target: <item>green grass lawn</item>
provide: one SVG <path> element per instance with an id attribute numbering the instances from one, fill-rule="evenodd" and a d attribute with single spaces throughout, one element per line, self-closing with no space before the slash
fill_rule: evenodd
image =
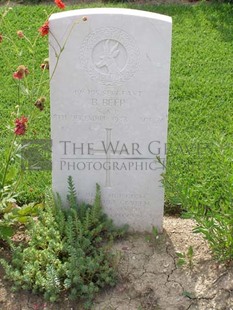
<path id="1" fill-rule="evenodd" d="M 170 15 L 173 19 L 172 58 L 170 94 L 167 176 L 165 184 L 167 200 L 172 204 L 200 205 L 211 206 L 223 201 L 232 202 L 231 194 L 233 187 L 233 167 L 232 163 L 233 153 L 232 143 L 233 129 L 233 6 L 226 4 L 208 4 L 203 3 L 194 5 L 137 5 L 118 4 L 110 6 L 126 7 L 151 11 L 163 14 Z M 20 41 L 16 36 L 17 43 L 21 45 L 17 56 L 12 50 L 12 42 L 2 42 L 0 49 L 0 76 L 1 120 L 0 127 L 3 134 L 2 145 L 6 145 L 4 138 L 5 125 L 12 119 L 11 113 L 17 103 L 15 95 L 16 87 L 12 80 L 12 74 L 19 64 L 25 63 L 29 68 L 33 67 L 31 51 L 27 49 L 25 40 Z M 14 6 L 7 19 L 7 23 L 0 25 L 0 33 L 9 32 L 13 35 L 20 29 L 24 31 L 29 38 L 36 36 L 37 30 L 46 18 L 45 10 L 47 6 L 21 6 Z M 20 188 L 23 192 L 18 198 L 21 203 L 34 200 L 41 200 L 46 187 L 50 186 L 51 178 L 50 172 L 26 172 Z M 40 115 L 39 119 L 31 126 L 31 133 L 29 137 L 37 139 L 49 138 L 49 99 L 44 110 Z M 39 65 L 36 69 L 40 73 L 39 64 L 48 56 L 47 37 L 39 38 L 36 46 L 35 61 Z M 104 6 L 102 4 L 92 5 L 92 7 Z M 46 95 L 48 99 L 48 86 L 46 86 Z M 26 111 L 29 107 L 25 106 L 22 111 Z M 73 6 L 69 9 L 80 8 Z"/>

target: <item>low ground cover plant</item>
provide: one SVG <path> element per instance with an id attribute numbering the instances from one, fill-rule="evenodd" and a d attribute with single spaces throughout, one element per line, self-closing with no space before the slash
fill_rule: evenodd
<path id="1" fill-rule="evenodd" d="M 48 194 L 44 208 L 40 211 L 37 219 L 33 218 L 27 226 L 26 234 L 28 242 L 16 245 L 11 241 L 12 258 L 10 263 L 0 260 L 6 271 L 6 277 L 12 281 L 15 289 L 24 289 L 42 293 L 44 298 L 53 302 L 57 300 L 65 291 L 70 299 L 75 299 L 80 298 L 85 300 L 85 307 L 89 308 L 95 295 L 100 289 L 107 285 L 113 286 L 117 279 L 113 256 L 110 252 L 111 242 L 115 239 L 124 235 L 127 227 L 116 228 L 103 212 L 101 205 L 101 200 L 100 187 L 96 185 L 96 197 L 93 205 L 82 203 L 78 203 L 76 193 L 72 179 L 68 179 L 68 208 L 64 208 L 61 200 L 59 196 L 55 198 Z"/>

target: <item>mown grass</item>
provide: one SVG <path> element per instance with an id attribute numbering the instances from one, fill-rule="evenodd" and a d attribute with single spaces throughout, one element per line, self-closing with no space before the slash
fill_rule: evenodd
<path id="1" fill-rule="evenodd" d="M 199 204 L 210 207 L 220 201 L 232 201 L 231 195 L 233 187 L 233 169 L 232 165 L 233 151 L 232 146 L 233 120 L 233 70 L 233 6 L 226 4 L 210 4 L 203 3 L 194 5 L 143 5 L 123 4 L 105 5 L 110 6 L 126 7 L 151 11 L 163 14 L 170 15 L 173 19 L 173 32 L 169 119 L 168 155 L 166 180 L 165 184 L 167 200 L 173 205 L 182 204 L 192 205 Z M 12 73 L 18 65 L 18 60 L 11 51 L 11 44 L 6 44 L 0 48 L 0 89 L 1 107 L 0 112 L 2 121 L 0 127 L 3 129 L 16 103 L 12 88 Z M 45 11 L 48 6 L 39 5 L 35 6 L 15 6 L 8 17 L 9 25 L 5 25 L 1 31 L 2 33 L 6 29 L 14 34 L 20 28 L 31 37 L 35 36 L 38 28 L 46 18 Z M 50 186 L 51 178 L 50 172 L 27 172 L 21 186 L 22 193 L 19 198 L 21 203 L 33 200 L 40 200 L 43 196 L 45 187 Z M 49 103 L 38 121 L 33 126 L 33 138 L 49 138 Z M 39 65 L 47 56 L 48 50 L 42 42 L 48 38 L 42 38 L 38 42 L 35 60 Z M 25 52 L 20 58 L 30 67 L 30 54 Z M 6 53 L 10 63 L 5 62 L 2 53 Z M 87 7 L 100 7 L 104 4 L 92 4 Z M 69 6 L 71 10 L 81 6 Z M 26 44 L 22 40 L 20 44 Z"/>

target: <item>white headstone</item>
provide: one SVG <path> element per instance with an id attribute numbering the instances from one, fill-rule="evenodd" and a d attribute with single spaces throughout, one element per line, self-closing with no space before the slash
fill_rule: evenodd
<path id="1" fill-rule="evenodd" d="M 119 225 L 127 223 L 135 231 L 150 231 L 155 225 L 161 232 L 164 201 L 164 192 L 161 182 L 162 165 L 156 160 L 157 155 L 164 161 L 166 148 L 171 40 L 171 17 L 137 10 L 125 9 L 99 8 L 69 11 L 52 15 L 50 19 L 50 68 L 52 77 L 51 84 L 51 118 L 53 153 L 52 166 L 53 190 L 65 198 L 67 194 L 67 179 L 70 174 L 73 178 L 81 201 L 93 202 L 96 182 L 100 184 L 102 192 L 102 203 L 106 213 Z"/>

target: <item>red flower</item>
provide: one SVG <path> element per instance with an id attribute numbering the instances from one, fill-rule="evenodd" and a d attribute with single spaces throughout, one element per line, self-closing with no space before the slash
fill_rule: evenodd
<path id="1" fill-rule="evenodd" d="M 3 40 L 3 37 L 1 33 L 0 36 L 0 44 Z"/>
<path id="2" fill-rule="evenodd" d="M 29 74 L 29 70 L 24 65 L 20 65 L 17 69 L 17 70 L 18 71 L 14 72 L 13 77 L 14 79 L 18 79 L 20 80 L 22 79 Z"/>
<path id="3" fill-rule="evenodd" d="M 20 79 L 18 80 L 23 79 L 23 74 L 20 72 L 14 72 L 13 75 L 14 80 L 15 79 Z"/>
<path id="4" fill-rule="evenodd" d="M 54 3 L 61 9 L 65 9 L 65 4 L 60 0 L 54 0 Z"/>
<path id="5" fill-rule="evenodd" d="M 14 131 L 15 134 L 18 135 L 23 135 L 25 134 L 28 120 L 29 119 L 24 116 L 21 116 L 21 118 L 17 118 L 15 121 L 15 126 L 16 124 Z"/>
<path id="6" fill-rule="evenodd" d="M 37 30 L 40 32 L 41 36 L 46 36 L 49 32 L 49 21 L 47 21 Z"/>

